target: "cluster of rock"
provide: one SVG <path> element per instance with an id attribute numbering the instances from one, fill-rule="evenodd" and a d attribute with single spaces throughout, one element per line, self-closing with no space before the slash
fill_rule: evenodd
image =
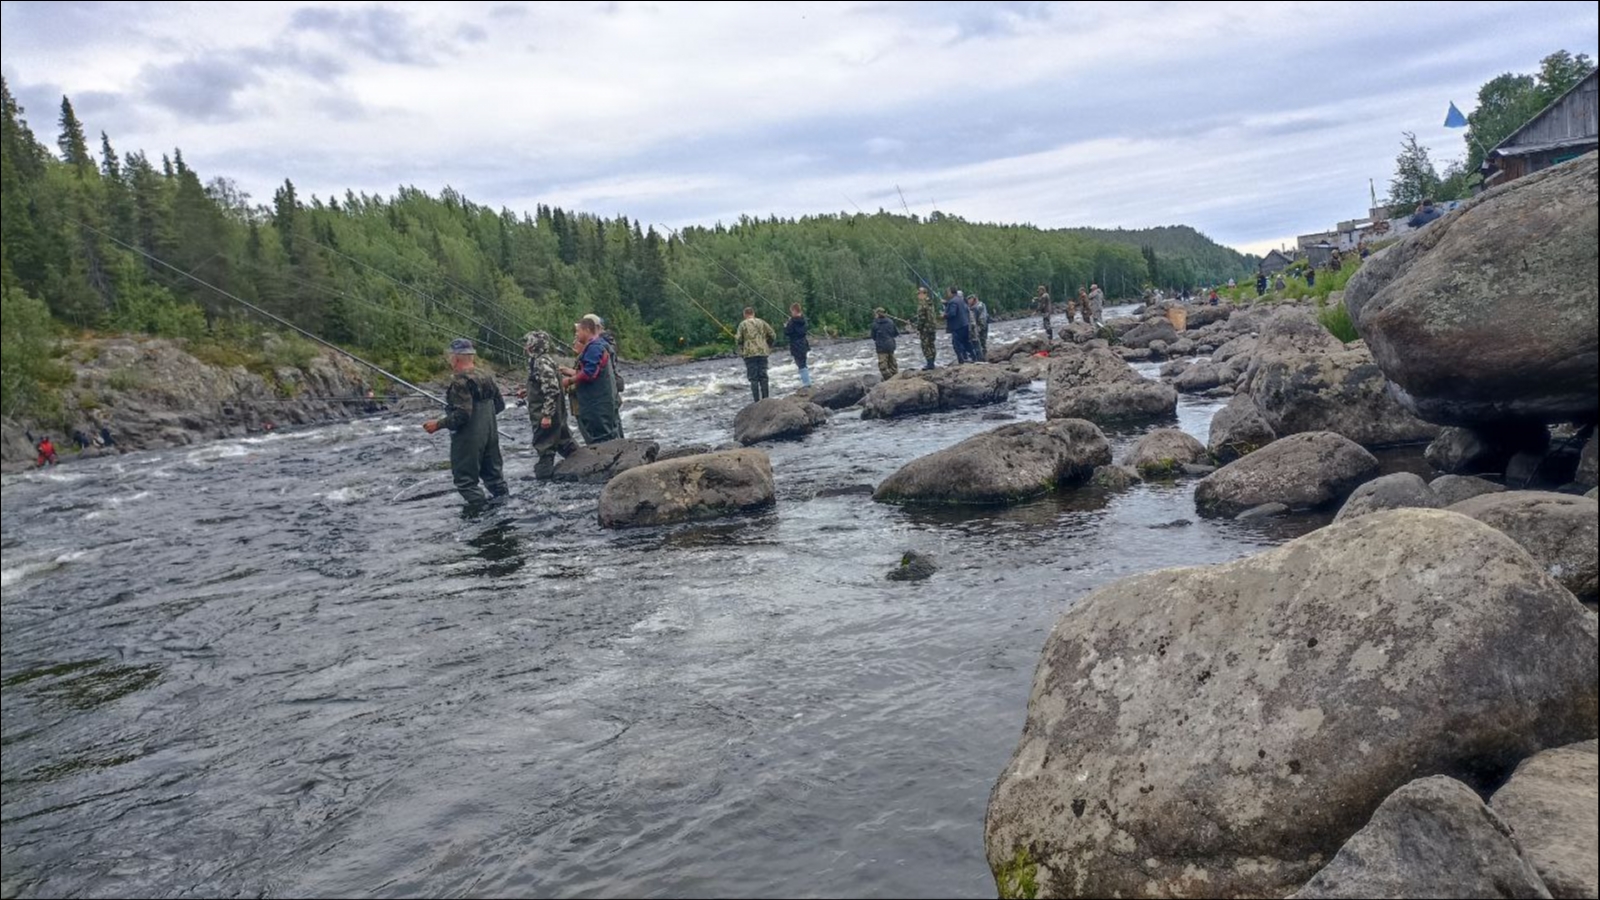
<path id="1" fill-rule="evenodd" d="M 872 387 L 862 400 L 862 419 L 888 419 L 997 404 L 1005 401 L 1013 391 L 1028 385 L 1032 380 L 1008 368 L 979 364 L 927 370 L 905 371 Z"/>
<path id="2" fill-rule="evenodd" d="M 1214 422 L 1207 452 L 1223 466 L 1196 485 L 1195 502 L 1203 514 L 1245 517 L 1275 510 L 1340 509 L 1333 524 L 1274 550 L 1220 566 L 1160 571 L 1116 582 L 1081 598 L 1055 625 L 1037 670 L 1020 744 L 992 794 L 986 821 L 986 852 L 1002 896 L 1593 897 L 1599 895 L 1595 739 L 1600 729 L 1600 629 L 1593 608 L 1600 595 L 1600 502 L 1595 501 L 1600 291 L 1596 154 L 1501 187 L 1373 258 L 1351 283 L 1346 300 L 1365 344 L 1340 345 L 1301 310 L 1234 313 L 1226 328 L 1250 316 L 1250 330 L 1219 344 L 1209 363 L 1235 396 Z M 1439 476 L 1385 475 L 1369 447 L 1431 439 L 1427 457 Z M 1194 448 L 1164 435 L 1140 461 L 1150 471 Z M 1093 480 L 1132 477 L 1132 470 L 1103 468 Z M 1174 382 L 1195 367 L 1171 366 Z"/>

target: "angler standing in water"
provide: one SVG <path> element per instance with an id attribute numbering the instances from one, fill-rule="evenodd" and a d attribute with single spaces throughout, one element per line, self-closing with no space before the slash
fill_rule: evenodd
<path id="1" fill-rule="evenodd" d="M 1047 338 L 1053 338 L 1052 325 L 1052 299 L 1046 286 L 1042 284 L 1037 287 L 1033 303 L 1036 310 L 1041 315 L 1043 328 Z"/>
<path id="2" fill-rule="evenodd" d="M 547 332 L 534 331 L 524 337 L 524 346 L 529 358 L 529 372 L 526 393 L 529 414 L 533 429 L 533 449 L 538 458 L 535 470 L 535 478 L 548 479 L 553 474 L 557 454 L 570 457 L 578 448 L 569 427 L 567 409 L 559 368 L 550 353 L 553 340 Z"/>
<path id="3" fill-rule="evenodd" d="M 923 370 L 931 370 L 935 368 L 936 354 L 936 342 L 940 315 L 936 314 L 928 289 L 925 285 L 917 290 L 917 306 L 914 323 L 926 362 Z"/>
<path id="4" fill-rule="evenodd" d="M 809 351 L 808 332 L 808 324 L 800 305 L 796 303 L 791 305 L 790 310 L 791 315 L 785 326 L 784 331 L 791 355 L 797 366 L 801 387 L 811 387 L 811 380 L 807 359 Z"/>
<path id="5" fill-rule="evenodd" d="M 574 349 L 578 356 L 577 367 L 560 369 L 563 376 L 562 387 L 571 389 L 576 409 L 576 419 L 585 444 L 591 445 L 622 438 L 618 393 L 614 383 L 614 364 L 611 345 L 601 334 L 601 326 L 597 317 L 588 315 L 574 325 L 575 339 Z"/>
<path id="6" fill-rule="evenodd" d="M 776 333 L 768 323 L 756 316 L 753 307 L 746 307 L 743 311 L 743 319 L 737 328 L 735 339 L 737 352 L 744 359 L 754 402 L 769 398 L 768 360 L 772 344 L 776 342 Z"/>
<path id="7" fill-rule="evenodd" d="M 455 486 L 469 505 L 481 504 L 488 500 L 499 501 L 510 494 L 504 478 L 496 416 L 505 409 L 505 402 L 492 376 L 475 368 L 476 351 L 472 341 L 463 338 L 452 341 L 448 357 L 454 374 L 445 396 L 446 408 L 442 417 L 424 423 L 423 429 L 431 435 L 444 427 L 451 432 L 451 465 Z"/>

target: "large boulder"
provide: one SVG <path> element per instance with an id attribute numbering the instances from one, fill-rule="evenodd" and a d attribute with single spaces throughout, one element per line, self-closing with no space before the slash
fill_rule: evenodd
<path id="1" fill-rule="evenodd" d="M 1410 782 L 1383 801 L 1368 823 L 1341 848 L 1337 856 L 1294 896 L 1295 900 L 1326 900 L 1369 897 L 1398 898 L 1450 897 L 1461 898 L 1546 898 L 1552 896 L 1509 826 L 1466 785 L 1449 777 L 1435 776 Z"/>
<path id="2" fill-rule="evenodd" d="M 796 391 L 792 397 L 797 400 L 813 403 L 826 409 L 837 410 L 852 407 L 860 403 L 870 389 L 881 380 L 876 376 L 857 376 L 827 382 Z"/>
<path id="3" fill-rule="evenodd" d="M 987 361 L 991 363 L 1002 363 L 1007 362 L 1018 356 L 1030 356 L 1036 353 L 1051 351 L 1052 342 L 1048 337 L 1040 335 L 1031 335 L 1012 342 L 994 344 L 989 347 L 986 354 Z"/>
<path id="4" fill-rule="evenodd" d="M 1415 473 L 1401 472 L 1380 477 L 1359 486 L 1346 501 L 1335 518 L 1335 522 L 1344 521 L 1384 510 L 1404 508 L 1436 508 L 1441 505 L 1428 483 Z"/>
<path id="5" fill-rule="evenodd" d="M 1235 396 L 1212 417 L 1207 445 L 1214 459 L 1225 465 L 1277 441 L 1278 436 L 1248 394 Z"/>
<path id="6" fill-rule="evenodd" d="M 1600 503 L 1586 497 L 1536 491 L 1509 491 L 1481 495 L 1450 506 L 1450 510 L 1474 518 L 1503 532 L 1525 548 L 1552 576 L 1580 599 L 1592 602 L 1600 598 L 1600 568 L 1596 548 L 1600 541 Z"/>
<path id="7" fill-rule="evenodd" d="M 617 475 L 634 468 L 656 462 L 660 448 L 656 442 L 627 439 L 619 439 L 579 448 L 575 453 L 562 459 L 556 466 L 552 475 L 553 481 L 598 484 L 606 483 Z"/>
<path id="8" fill-rule="evenodd" d="M 1173 387 L 1142 377 L 1110 349 L 1067 347 L 1052 359 L 1046 397 L 1047 417 L 1051 419 L 1085 419 L 1100 424 L 1151 420 L 1175 416 L 1178 396 Z"/>
<path id="9" fill-rule="evenodd" d="M 1344 344 L 1327 330 L 1309 309 L 1298 307 L 1285 307 L 1276 310 L 1261 324 L 1249 356 L 1258 363 L 1278 356 L 1335 353 L 1345 350 Z"/>
<path id="10" fill-rule="evenodd" d="M 1169 345 L 1178 340 L 1178 334 L 1172 325 L 1164 319 L 1137 325 L 1121 336 L 1121 343 L 1126 346 L 1136 348 L 1148 348 L 1152 342 L 1159 341 Z"/>
<path id="11" fill-rule="evenodd" d="M 1164 428 L 1155 430 L 1145 435 L 1121 460 L 1121 465 L 1133 468 L 1145 477 L 1165 477 L 1181 474 L 1185 465 L 1203 464 L 1210 461 L 1210 456 L 1205 446 L 1192 436 L 1177 428 Z"/>
<path id="12" fill-rule="evenodd" d="M 1550 168 L 1486 192 L 1475 201 L 1369 259 L 1350 281 L 1344 299 L 1356 326 L 1404 404 L 1425 419 L 1443 424 L 1468 426 L 1514 420 L 1547 422 L 1594 421 L 1600 392 L 1600 205 L 1597 201 L 1597 156 L 1592 152 L 1576 160 Z"/>
<path id="13" fill-rule="evenodd" d="M 1013 391 L 1028 384 L 1030 379 L 1027 375 L 996 366 L 982 365 L 965 365 L 927 371 L 908 372 L 875 386 L 864 399 L 862 418 L 887 418 L 988 405 L 1005 401 Z"/>
<path id="14" fill-rule="evenodd" d="M 734 441 L 746 446 L 776 440 L 790 440 L 802 438 L 827 421 L 827 411 L 818 404 L 787 398 L 769 398 L 746 405 L 737 415 L 734 422 Z"/>
<path id="15" fill-rule="evenodd" d="M 1365 824 L 1386 796 L 1415 778 L 1441 773 L 1484 790 L 1535 751 L 1595 737 L 1599 704 L 1596 619 L 1505 536 L 1468 518 L 1441 510 L 1394 510 L 1333 525 L 1256 556 L 1212 567 L 1163 570 L 1116 581 L 1078 600 L 1055 624 L 1036 672 L 1020 744 L 990 796 L 985 832 L 987 857 L 1004 897 L 1030 885 L 1038 896 L 1284 896 L 1299 887 Z"/>
<path id="16" fill-rule="evenodd" d="M 769 457 L 761 450 L 739 449 L 676 459 L 633 468 L 608 481 L 599 500 L 600 525 L 611 528 L 661 525 L 723 517 L 771 506 L 775 499 L 774 481 Z"/>
<path id="17" fill-rule="evenodd" d="M 1185 369 L 1174 378 L 1173 385 L 1180 393 L 1201 393 L 1218 387 L 1233 379 L 1225 379 L 1222 367 L 1213 362 L 1199 362 Z"/>
<path id="18" fill-rule="evenodd" d="M 1200 481 L 1194 497 L 1201 514 L 1230 517 L 1267 503 L 1281 503 L 1292 509 L 1314 509 L 1341 501 L 1363 483 L 1379 475 L 1379 463 L 1368 451 L 1344 437 L 1330 432 L 1314 432 L 1284 437 L 1227 465 Z"/>
<path id="19" fill-rule="evenodd" d="M 935 412 L 939 410 L 939 392 L 937 387 L 926 379 L 904 376 L 883 381 L 869 392 L 863 402 L 862 419 L 888 419 L 911 415 Z"/>
<path id="20" fill-rule="evenodd" d="M 1600 895 L 1600 831 L 1596 811 L 1600 796 L 1596 781 L 1600 771 L 1596 740 L 1592 740 L 1539 753 L 1521 763 L 1509 781 L 1492 795 L 1491 806 L 1518 837 L 1524 851 L 1555 898 L 1594 898 Z"/>
<path id="21" fill-rule="evenodd" d="M 1096 467 L 1111 463 L 1112 455 L 1106 438 L 1096 426 L 1082 419 L 1006 425 L 908 463 L 882 483 L 874 494 L 875 501 L 897 503 L 975 505 L 1005 504 L 1043 495 L 1061 486 L 1089 479 Z"/>
<path id="22" fill-rule="evenodd" d="M 1452 427 L 1443 429 L 1425 450 L 1424 457 L 1435 470 L 1446 474 L 1467 475 L 1504 472 L 1512 457 L 1524 452 L 1543 454 L 1551 440 L 1548 428 L 1538 423 L 1507 423 L 1491 428 L 1472 428 Z"/>
<path id="23" fill-rule="evenodd" d="M 1265 419 L 1280 436 L 1309 431 L 1333 431 L 1365 446 L 1380 446 L 1428 441 L 1439 435 L 1440 427 L 1418 419 L 1396 401 L 1387 389 L 1387 380 L 1365 347 L 1327 352 L 1282 354 L 1259 360 L 1247 388 Z"/>

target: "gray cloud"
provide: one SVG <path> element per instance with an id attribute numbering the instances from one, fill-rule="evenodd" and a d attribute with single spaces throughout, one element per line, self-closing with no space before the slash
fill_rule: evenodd
<path id="1" fill-rule="evenodd" d="M 518 4 L 502 4 L 494 6 L 490 9 L 489 14 L 492 18 L 505 19 L 522 18 L 528 14 L 528 10 L 525 6 Z"/>
<path id="2" fill-rule="evenodd" d="M 405 65 L 430 66 L 436 62 L 432 54 L 424 45 L 423 35 L 413 30 L 404 15 L 397 10 L 381 6 L 370 6 L 359 9 L 347 10 L 326 7 L 306 7 L 296 10 L 291 20 L 291 29 L 327 34 L 351 49 L 380 62 Z"/>
<path id="3" fill-rule="evenodd" d="M 489 36 L 487 30 L 477 24 L 469 23 L 464 23 L 458 27 L 456 34 L 459 39 L 467 43 L 476 44 L 485 42 Z"/>
<path id="4" fill-rule="evenodd" d="M 247 62 L 223 56 L 194 57 L 174 64 L 144 67 L 139 78 L 144 96 L 157 105 L 184 117 L 204 122 L 224 122 L 238 119 L 246 112 L 238 106 L 237 95 L 245 89 L 260 82 L 260 77 L 254 66 Z"/>

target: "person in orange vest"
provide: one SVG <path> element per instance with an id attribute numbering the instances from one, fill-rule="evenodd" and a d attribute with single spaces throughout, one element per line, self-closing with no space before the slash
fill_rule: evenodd
<path id="1" fill-rule="evenodd" d="M 48 435 L 40 440 L 37 446 L 38 455 L 36 462 L 36 467 L 52 466 L 58 463 L 57 450 Z"/>

